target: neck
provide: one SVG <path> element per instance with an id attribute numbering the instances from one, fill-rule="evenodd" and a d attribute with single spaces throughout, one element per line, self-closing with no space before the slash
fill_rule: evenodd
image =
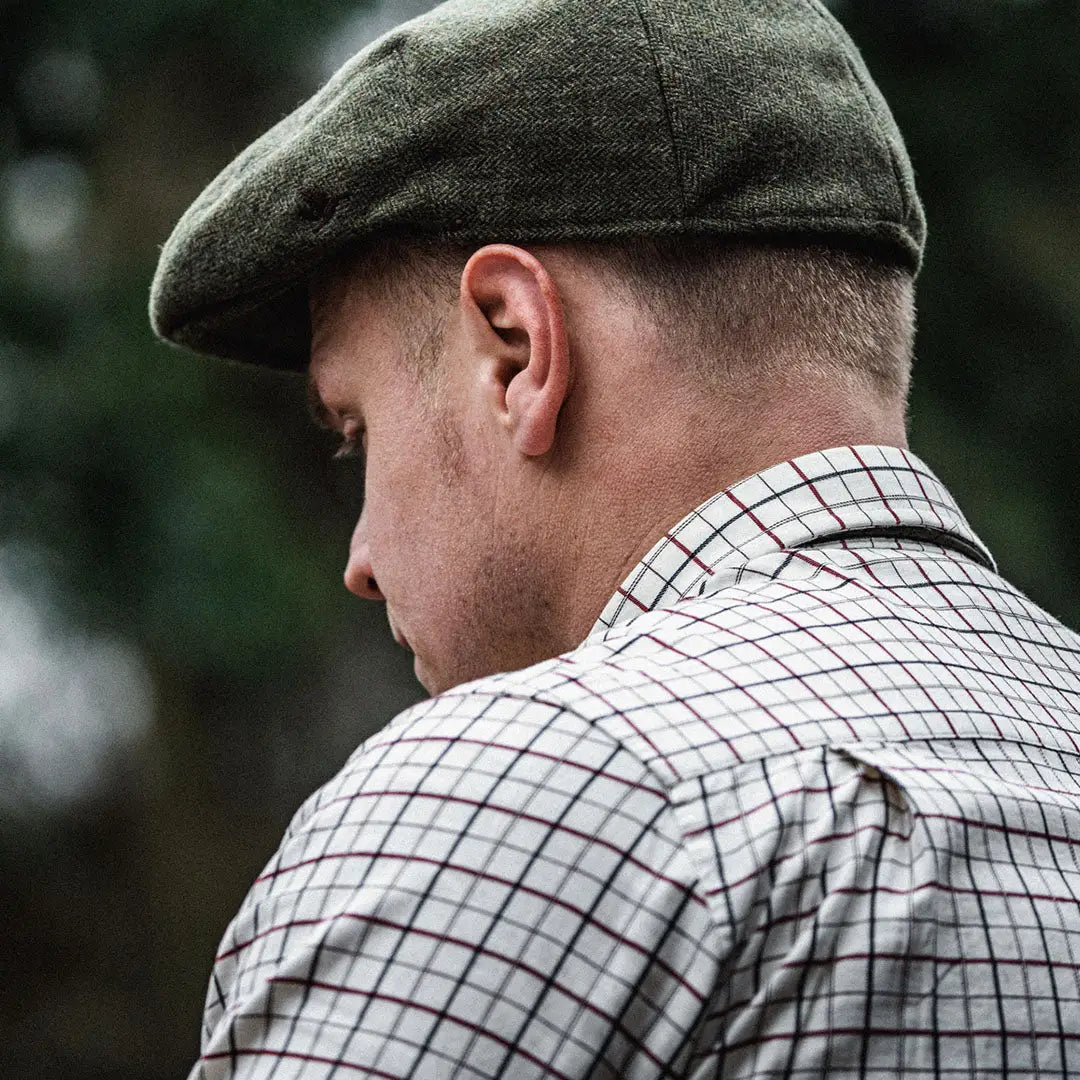
<path id="1" fill-rule="evenodd" d="M 575 646 L 588 634 L 607 601 L 647 552 L 686 514 L 718 492 L 777 463 L 833 446 L 875 444 L 906 446 L 902 407 L 885 407 L 864 394 L 792 381 L 787 385 L 777 380 L 760 392 L 707 393 L 678 386 L 665 395 L 654 386 L 634 399 L 647 404 L 627 415 L 625 392 L 608 410 L 595 410 L 591 438 L 573 458 L 575 466 L 566 472 L 558 512 L 562 525 L 573 523 L 560 548 L 559 565 L 552 571 L 562 582 L 565 649 Z"/>

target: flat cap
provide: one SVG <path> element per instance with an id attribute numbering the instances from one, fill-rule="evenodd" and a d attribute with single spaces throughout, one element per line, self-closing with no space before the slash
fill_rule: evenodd
<path id="1" fill-rule="evenodd" d="M 151 322 L 160 336 L 203 353 L 282 368 L 304 369 L 310 352 L 307 283 L 317 265 L 357 240 L 393 229 L 457 242 L 541 242 L 693 234 L 770 239 L 790 237 L 860 247 L 917 270 L 925 238 L 925 222 L 901 134 L 852 41 L 818 0 L 452 0 L 382 37 L 347 62 L 320 91 L 246 149 L 211 183 L 181 219 L 162 251 L 151 293 Z"/>

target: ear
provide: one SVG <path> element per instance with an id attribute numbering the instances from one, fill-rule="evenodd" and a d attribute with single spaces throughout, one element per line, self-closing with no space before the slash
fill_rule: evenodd
<path id="1" fill-rule="evenodd" d="M 485 398 L 520 454 L 536 458 L 548 452 L 554 443 L 559 414 L 570 388 L 570 357 L 561 298 L 555 284 L 540 260 L 521 248 L 502 244 L 485 246 L 472 255 L 461 276 L 461 303 L 474 354 L 481 358 Z"/>

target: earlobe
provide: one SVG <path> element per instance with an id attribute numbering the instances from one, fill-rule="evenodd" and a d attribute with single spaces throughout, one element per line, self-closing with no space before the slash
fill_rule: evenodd
<path id="1" fill-rule="evenodd" d="M 505 391 L 505 402 L 507 425 L 512 435 L 515 448 L 524 456 L 537 457 L 546 454 L 554 444 L 558 415 L 563 398 L 555 393 L 550 377 L 537 370 L 538 365 L 533 361 L 510 379 Z"/>
<path id="2" fill-rule="evenodd" d="M 570 389 L 570 356 L 562 304 L 558 288 L 541 262 L 528 251 L 509 245 L 490 245 L 474 253 L 462 274 L 461 299 L 484 365 L 490 404 L 502 428 L 509 433 L 515 450 L 526 457 L 545 455 L 554 445 L 559 415 Z"/>

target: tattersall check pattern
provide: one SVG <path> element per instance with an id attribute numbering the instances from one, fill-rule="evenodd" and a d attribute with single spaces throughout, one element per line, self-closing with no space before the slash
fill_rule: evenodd
<path id="1" fill-rule="evenodd" d="M 1080 639 L 1004 582 L 944 488 L 913 455 L 893 448 L 862 447 L 818 452 L 751 477 L 696 509 L 653 549 L 610 602 L 591 636 L 574 652 L 524 671 L 474 682 L 412 708 L 357 751 L 340 774 L 306 803 L 226 934 L 211 980 L 198 1078 L 486 1077 L 991 1077 L 1080 1075 Z"/>

